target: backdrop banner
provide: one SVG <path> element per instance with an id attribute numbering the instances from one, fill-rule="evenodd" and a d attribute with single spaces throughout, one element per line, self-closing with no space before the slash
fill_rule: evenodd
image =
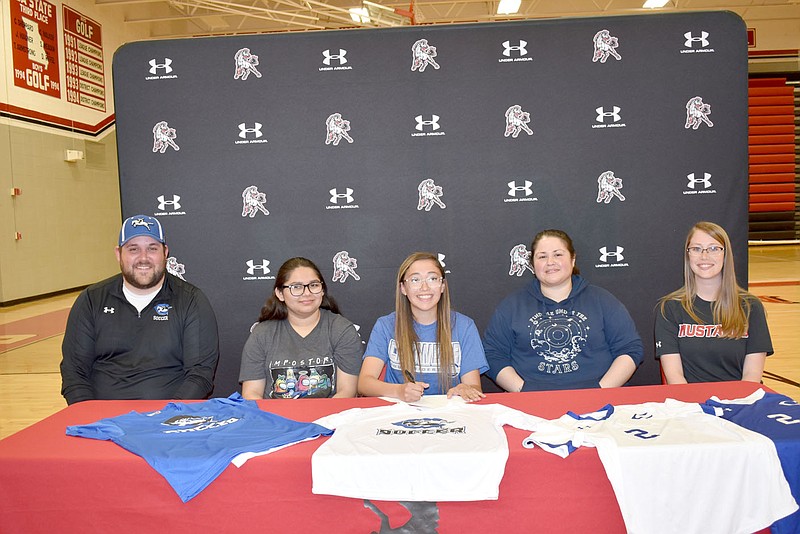
<path id="1" fill-rule="evenodd" d="M 631 384 L 658 383 L 658 363 L 653 356 L 653 319 L 657 299 L 682 284 L 684 238 L 692 223 L 706 219 L 723 225 L 731 235 L 740 283 L 747 285 L 747 42 L 744 22 L 729 11 L 483 24 L 221 37 L 131 43 L 117 50 L 113 65 L 123 215 L 153 214 L 163 221 L 170 249 L 169 271 L 204 289 L 219 320 L 221 353 L 214 395 L 225 396 L 237 389 L 241 350 L 282 262 L 293 256 L 306 256 L 319 266 L 343 314 L 358 325 L 365 342 L 377 317 L 393 311 L 395 270 L 408 254 L 419 249 L 437 253 L 446 270 L 455 309 L 473 318 L 482 332 L 499 300 L 532 280 L 529 253 L 533 235 L 546 228 L 563 228 L 575 241 L 578 267 L 589 282 L 608 289 L 627 306 L 643 339 L 647 353 Z"/>

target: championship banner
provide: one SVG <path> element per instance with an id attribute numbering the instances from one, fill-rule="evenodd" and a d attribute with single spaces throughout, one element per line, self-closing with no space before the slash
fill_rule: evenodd
<path id="1" fill-rule="evenodd" d="M 64 5 L 63 7 L 66 86 L 67 101 L 100 111 L 106 111 L 105 99 L 106 95 L 104 71 L 104 59 L 102 43 L 102 29 L 99 23 Z"/>
<path id="2" fill-rule="evenodd" d="M 393 311 L 396 269 L 413 250 L 436 252 L 444 266 L 455 309 L 473 318 L 482 332 L 499 301 L 532 280 L 529 246 L 536 232 L 560 227 L 573 237 L 582 276 L 613 293 L 629 309 L 646 348 L 645 361 L 630 382 L 642 385 L 661 381 L 653 345 L 653 322 L 657 299 L 682 285 L 684 238 L 697 220 L 717 221 L 731 234 L 741 284 L 747 284 L 747 45 L 744 21 L 728 11 L 485 24 L 239 36 L 130 43 L 117 51 L 113 63 L 123 216 L 151 213 L 163 221 L 170 249 L 169 270 L 205 290 L 219 320 L 222 351 L 214 395 L 236 391 L 242 346 L 273 286 L 276 271 L 287 258 L 304 255 L 319 266 L 344 315 L 358 325 L 365 342 L 377 317 Z M 536 331 L 558 349 L 566 329 Z M 566 345 L 552 372 L 569 365 L 570 348 Z"/>
<path id="3" fill-rule="evenodd" d="M 51 96 L 60 98 L 60 77 L 57 36 L 58 32 L 55 5 L 45 0 L 9 0 L 11 11 L 11 34 L 12 42 L 13 76 L 15 86 L 20 87 Z"/>

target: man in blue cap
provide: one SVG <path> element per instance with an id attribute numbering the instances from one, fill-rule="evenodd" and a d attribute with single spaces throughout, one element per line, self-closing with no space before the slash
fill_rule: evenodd
<path id="1" fill-rule="evenodd" d="M 213 388 L 213 378 L 219 355 L 216 318 L 208 300 L 198 288 L 166 272 L 168 251 L 162 227 L 156 218 L 144 215 L 137 215 L 124 220 L 115 253 L 122 273 L 88 287 L 77 298 L 70 312 L 62 347 L 62 393 L 68 404 L 93 399 L 200 399 L 208 397 Z"/>

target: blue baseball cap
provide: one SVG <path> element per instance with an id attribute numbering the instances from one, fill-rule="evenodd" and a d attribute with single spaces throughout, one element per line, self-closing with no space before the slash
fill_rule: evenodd
<path id="1" fill-rule="evenodd" d="M 165 238 L 161 224 L 156 218 L 145 215 L 135 215 L 125 220 L 121 228 L 119 236 L 119 247 L 123 246 L 129 239 L 139 236 L 148 236 L 156 240 L 161 243 L 165 243 Z"/>

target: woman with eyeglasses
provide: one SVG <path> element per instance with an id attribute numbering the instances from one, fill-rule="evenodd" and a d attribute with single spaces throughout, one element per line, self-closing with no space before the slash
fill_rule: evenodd
<path id="1" fill-rule="evenodd" d="M 571 238 L 563 230 L 550 229 L 537 233 L 532 242 L 530 260 L 535 279 L 500 303 L 496 309 L 485 332 L 484 345 L 490 369 L 487 375 L 501 387 L 510 392 L 527 391 L 619 387 L 626 383 L 643 359 L 643 346 L 633 321 L 625 306 L 606 290 L 588 283 L 579 273 L 576 263 L 576 254 Z"/>
<path id="2" fill-rule="evenodd" d="M 710 222 L 698 222 L 689 230 L 684 249 L 684 286 L 661 299 L 656 314 L 655 327 L 656 357 L 660 362 L 667 384 L 741 380 L 761 382 L 766 357 L 774 353 L 763 307 L 758 298 L 740 287 L 736 280 L 733 255 L 729 238 L 723 227 Z"/>
<path id="3" fill-rule="evenodd" d="M 239 380 L 242 384 L 242 396 L 246 399 L 279 398 L 356 397 L 359 370 L 361 366 L 362 346 L 361 339 L 352 322 L 340 315 L 337 304 L 327 293 L 326 284 L 317 266 L 306 258 L 296 257 L 288 260 L 278 269 L 273 290 L 262 309 L 258 321 L 251 329 L 251 333 L 243 349 Z"/>
<path id="4" fill-rule="evenodd" d="M 424 394 L 446 394 L 448 398 L 456 395 L 469 402 L 479 400 L 485 396 L 481 391 L 480 374 L 488 369 L 478 331 L 471 318 L 451 310 L 449 292 L 442 266 L 435 254 L 416 252 L 407 257 L 399 268 L 396 281 L 395 312 L 378 319 L 371 333 L 358 381 L 359 393 L 366 396 L 387 396 L 410 402 L 418 401 Z M 384 380 L 379 377 L 385 368 Z"/>

